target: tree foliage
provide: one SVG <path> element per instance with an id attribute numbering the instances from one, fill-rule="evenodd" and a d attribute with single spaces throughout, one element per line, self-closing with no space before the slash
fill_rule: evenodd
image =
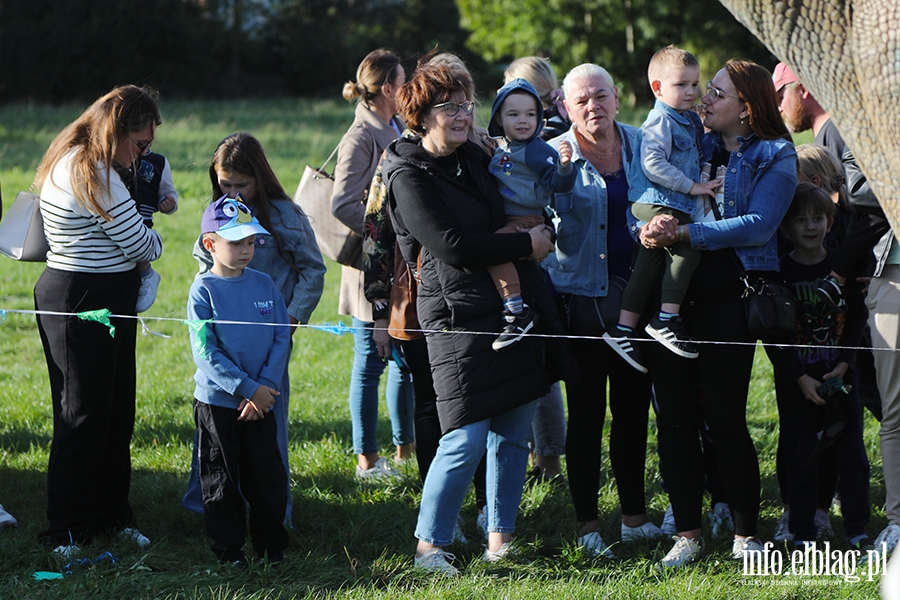
<path id="1" fill-rule="evenodd" d="M 0 97 L 7 100 L 34 99 L 60 101 L 65 99 L 95 97 L 119 84 L 130 83 L 151 85 L 171 94 L 190 94 L 209 80 L 220 43 L 206 11 L 194 0 L 154 0 L 143 2 L 122 2 L 118 0 L 92 0 L 88 2 L 62 2 L 51 0 L 5 0 L 0 5 Z"/>
<path id="2" fill-rule="evenodd" d="M 467 45 L 492 63 L 506 63 L 519 56 L 538 55 L 551 58 L 560 76 L 576 65 L 585 62 L 594 62 L 608 69 L 623 90 L 639 101 L 650 101 L 650 92 L 646 82 L 646 66 L 655 51 L 668 44 L 674 44 L 694 52 L 700 59 L 705 73 L 713 74 L 731 55 L 751 58 L 769 66 L 774 60 L 765 48 L 717 2 L 699 2 L 688 0 L 497 0 L 491 3 L 480 0 L 457 0 L 463 27 L 470 32 Z"/>
<path id="3" fill-rule="evenodd" d="M 498 87 L 503 66 L 516 57 L 535 54 L 551 57 L 560 76 L 580 62 L 594 61 L 609 69 L 625 94 L 644 103 L 650 99 L 645 73 L 652 52 L 672 42 L 696 53 L 708 76 L 730 56 L 744 56 L 770 66 L 775 60 L 719 3 L 690 0 L 379 0 L 170 0 L 63 2 L 52 0 L 0 0 L 0 100 L 41 100 L 90 99 L 121 83 L 151 84 L 170 96 L 244 96 L 281 94 L 338 96 L 342 83 L 354 77 L 358 63 L 369 51 L 382 46 L 396 51 L 411 69 L 416 58 L 435 47 L 461 55 L 470 65 L 483 92 Z"/>

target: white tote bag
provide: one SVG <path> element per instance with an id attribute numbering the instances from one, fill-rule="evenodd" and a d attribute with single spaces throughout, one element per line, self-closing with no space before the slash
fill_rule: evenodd
<path id="1" fill-rule="evenodd" d="M 50 250 L 45 236 L 40 207 L 40 199 L 39 195 L 23 191 L 18 193 L 17 197 L 5 217 L 0 223 L 0 253 L 16 260 L 38 262 L 46 261 L 46 254 Z"/>

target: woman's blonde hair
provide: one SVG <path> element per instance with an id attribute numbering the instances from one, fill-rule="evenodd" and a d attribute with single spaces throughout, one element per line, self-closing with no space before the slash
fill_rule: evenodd
<path id="1" fill-rule="evenodd" d="M 831 196 L 837 191 L 838 197 L 838 206 L 843 210 L 849 211 L 850 207 L 843 169 L 835 156 L 825 147 L 815 144 L 808 143 L 796 147 L 798 175 L 799 181 L 806 181 L 815 183 Z M 818 179 L 818 184 L 814 179 Z"/>
<path id="2" fill-rule="evenodd" d="M 534 56 L 529 56 L 517 59 L 508 66 L 504 73 L 504 80 L 506 84 L 515 79 L 521 77 L 533 85 L 546 109 L 552 101 L 551 94 L 558 88 L 558 80 L 548 58 Z"/>
<path id="3" fill-rule="evenodd" d="M 358 67 L 356 75 L 356 82 L 348 81 L 343 88 L 343 96 L 347 101 L 355 100 L 362 103 L 366 106 L 382 92 L 382 86 L 392 82 L 397 73 L 397 69 L 400 64 L 400 58 L 389 50 L 379 49 L 371 52 L 364 58 Z"/>
<path id="4" fill-rule="evenodd" d="M 38 168 L 34 184 L 39 187 L 43 185 L 60 159 L 70 151 L 75 150 L 69 175 L 69 183 L 79 204 L 109 221 L 111 217 L 100 205 L 96 197 L 104 190 L 108 191 L 110 187 L 110 178 L 119 141 L 131 134 L 159 126 L 162 120 L 155 91 L 131 85 L 126 85 L 114 89 L 97 100 L 55 138 L 45 154 Z M 102 167 L 106 169 L 106 181 L 101 181 L 100 171 Z"/>

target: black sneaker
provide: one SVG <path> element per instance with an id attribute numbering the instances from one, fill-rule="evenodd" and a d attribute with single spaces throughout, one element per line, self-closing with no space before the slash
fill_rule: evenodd
<path id="1" fill-rule="evenodd" d="M 854 544 L 850 544 L 850 547 L 854 549 L 854 550 L 858 550 L 864 554 L 868 550 L 872 550 L 875 546 L 875 541 L 868 536 L 866 536 Z"/>
<path id="2" fill-rule="evenodd" d="M 504 310 L 503 317 L 506 323 L 503 328 L 503 333 L 495 339 L 492 345 L 493 350 L 498 352 L 517 342 L 537 324 L 537 316 L 532 313 L 527 305 L 523 305 L 523 309 L 521 313 L 512 313 Z"/>
<path id="3" fill-rule="evenodd" d="M 642 354 L 635 344 L 627 338 L 625 332 L 615 327 L 613 327 L 605 332 L 602 337 L 610 347 L 614 350 L 632 367 L 642 373 L 648 373 L 648 368 Z"/>
<path id="4" fill-rule="evenodd" d="M 846 303 L 843 292 L 843 286 L 833 276 L 828 276 L 821 281 L 816 291 L 818 295 L 830 309 L 841 313 L 845 313 Z"/>
<path id="5" fill-rule="evenodd" d="M 681 320 L 680 316 L 673 316 L 669 321 L 663 321 L 656 315 L 645 328 L 645 331 L 654 338 L 661 342 L 665 347 L 674 353 L 685 358 L 694 359 L 700 355 L 694 342 L 687 333 Z"/>

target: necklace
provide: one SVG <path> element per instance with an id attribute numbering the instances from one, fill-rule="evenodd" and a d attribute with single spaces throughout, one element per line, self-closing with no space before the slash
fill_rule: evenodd
<path id="1" fill-rule="evenodd" d="M 621 141 L 617 134 L 615 140 L 608 150 L 602 150 L 593 142 L 587 139 L 584 135 L 579 132 L 579 136 L 583 142 L 582 147 L 586 149 L 589 154 L 599 160 L 603 161 L 607 160 L 611 157 L 620 155 L 621 151 Z"/>
<path id="2" fill-rule="evenodd" d="M 460 161 L 458 153 L 454 153 L 456 154 L 457 162 L 457 167 L 455 172 L 454 177 L 458 177 L 462 174 L 462 170 Z"/>

